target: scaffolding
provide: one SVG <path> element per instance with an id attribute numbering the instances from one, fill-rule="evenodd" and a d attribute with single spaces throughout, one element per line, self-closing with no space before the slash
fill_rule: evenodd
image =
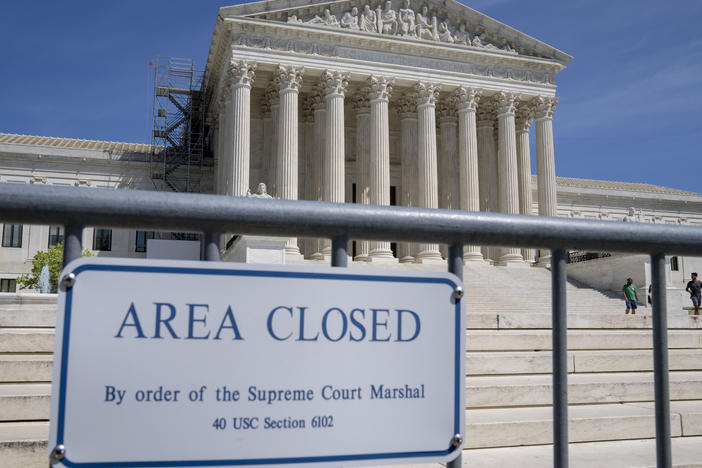
<path id="1" fill-rule="evenodd" d="M 159 57 L 153 62 L 154 70 L 153 122 L 151 162 L 151 177 L 157 189 L 178 192 L 197 192 L 202 192 L 203 164 L 206 149 L 205 138 L 205 102 L 201 89 L 203 73 L 195 70 L 191 59 L 167 57 Z"/>

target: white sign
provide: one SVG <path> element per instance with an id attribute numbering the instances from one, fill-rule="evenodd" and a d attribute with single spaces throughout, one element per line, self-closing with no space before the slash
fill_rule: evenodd
<path id="1" fill-rule="evenodd" d="M 64 272 L 76 275 L 73 287 L 60 287 L 57 323 L 49 450 L 64 446 L 63 465 L 73 467 L 183 467 L 310 464 L 329 466 L 398 463 L 446 462 L 461 453 L 464 430 L 464 307 L 456 291 L 461 282 L 452 274 L 334 268 L 247 265 L 230 263 L 83 258 L 71 263 Z"/>

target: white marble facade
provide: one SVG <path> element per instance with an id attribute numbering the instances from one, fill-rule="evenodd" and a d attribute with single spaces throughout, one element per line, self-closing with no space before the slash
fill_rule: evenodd
<path id="1" fill-rule="evenodd" d="M 214 33 L 205 74 L 205 84 L 211 97 L 209 110 L 216 158 L 215 192 L 239 197 L 258 182 L 266 182 L 269 193 L 278 198 L 390 205 L 392 200 L 399 205 L 556 216 L 556 191 L 552 120 L 557 101 L 554 77 L 572 57 L 453 1 L 417 3 L 407 0 L 371 4 L 355 1 L 319 2 L 271 0 L 223 8 Z M 433 262 L 442 260 L 442 248 L 435 244 L 399 245 L 394 255 L 389 242 L 357 242 L 355 259 L 373 262 Z M 481 250 L 479 246 L 466 246 L 464 259 L 474 261 L 492 260 L 502 265 L 534 260 L 534 252 L 512 248 Z M 319 260 L 330 254 L 328 240 L 288 240 L 285 253 Z M 531 174 L 528 142 L 532 118 L 535 122 L 538 184 L 537 211 L 532 210 L 531 188 L 525 185 Z"/>

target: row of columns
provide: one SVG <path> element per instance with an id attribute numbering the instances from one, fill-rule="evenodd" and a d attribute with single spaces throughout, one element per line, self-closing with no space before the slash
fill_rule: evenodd
<path id="1" fill-rule="evenodd" d="M 556 196 L 552 122 L 556 98 L 538 97 L 527 103 L 520 103 L 516 95 L 504 91 L 480 103 L 481 90 L 461 86 L 447 98 L 439 101 L 439 83 L 420 82 L 397 99 L 401 132 L 402 189 L 399 203 L 408 206 L 531 214 L 531 174 L 529 148 L 529 131 L 532 115 L 536 123 L 539 215 L 556 216 Z M 314 121 L 306 125 L 306 180 L 304 196 L 308 199 L 339 203 L 345 202 L 345 151 L 344 106 L 349 74 L 328 69 L 322 75 L 309 101 Z M 370 76 L 351 100 L 356 111 L 357 203 L 390 205 L 390 159 L 389 104 L 394 82 L 388 77 Z M 297 199 L 299 172 L 298 109 L 303 70 L 293 66 L 278 66 L 273 81 L 274 87 L 267 91 L 271 117 L 264 120 L 264 154 L 276 155 L 264 164 L 270 189 L 278 198 Z M 220 107 L 216 147 L 220 156 L 216 183 L 218 192 L 238 196 L 244 196 L 249 188 L 250 146 L 250 93 L 256 65 L 245 61 L 232 61 L 228 76 L 229 97 L 224 99 Z M 515 248 L 487 249 L 469 244 L 464 250 L 464 260 L 479 261 L 487 257 L 504 264 L 534 259 L 533 250 Z M 433 262 L 442 258 L 438 244 L 403 244 L 398 245 L 400 261 Z M 393 255 L 388 241 L 358 241 L 356 260 L 392 261 Z M 330 255 L 330 241 L 310 239 L 304 243 L 308 258 L 321 258 Z M 299 255 L 297 239 L 288 239 L 285 253 Z M 439 141 L 437 146 L 437 112 Z M 277 136 L 271 142 L 270 133 Z"/>

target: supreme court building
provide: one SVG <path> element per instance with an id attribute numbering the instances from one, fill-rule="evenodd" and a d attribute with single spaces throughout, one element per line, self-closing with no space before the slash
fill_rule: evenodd
<path id="1" fill-rule="evenodd" d="M 557 102 L 555 76 L 572 57 L 454 1 L 364 3 L 356 1 L 313 2 L 272 0 L 222 8 L 217 20 L 205 72 L 205 85 L 211 93 L 208 110 L 213 127 L 213 147 L 216 161 L 214 187 L 216 193 L 241 196 L 263 181 L 270 195 L 279 198 L 388 205 L 393 202 L 405 206 L 532 214 L 532 197 L 529 131 L 536 131 L 538 214 L 556 216 L 556 190 L 552 120 Z M 514 248 L 481 250 L 477 245 L 465 250 L 465 259 L 481 261 L 487 257 L 499 264 L 534 260 L 533 251 Z M 425 263 L 442 259 L 438 244 L 398 245 L 397 257 L 403 262 Z M 330 252 L 326 241 L 288 239 L 285 254 L 321 259 Z M 393 259 L 390 242 L 358 242 L 354 259 L 373 262 Z"/>

